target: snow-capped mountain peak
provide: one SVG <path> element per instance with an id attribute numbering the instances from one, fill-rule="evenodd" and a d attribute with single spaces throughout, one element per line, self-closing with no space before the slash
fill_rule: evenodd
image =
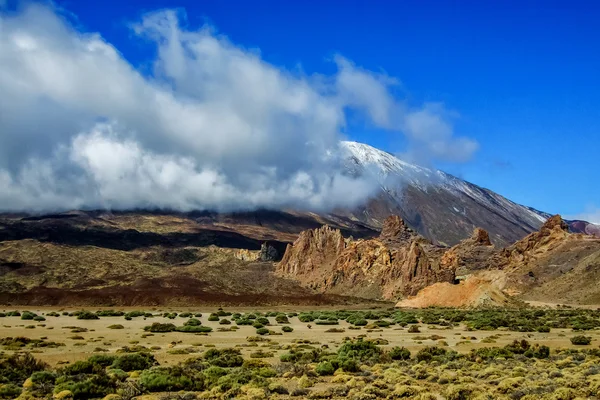
<path id="1" fill-rule="evenodd" d="M 514 241 L 537 229 L 546 221 L 548 214 L 515 203 L 496 193 L 441 171 L 419 166 L 403 161 L 391 154 L 363 143 L 344 141 L 339 145 L 347 160 L 348 168 L 356 175 L 372 174 L 381 184 L 381 191 L 376 200 L 379 213 L 368 207 L 362 210 L 362 215 L 355 213 L 351 216 L 373 225 L 383 221 L 383 216 L 392 212 L 398 213 L 415 229 L 427 237 L 434 238 L 441 243 L 452 244 L 465 237 L 476 227 L 481 227 L 489 231 L 497 243 L 502 244 Z"/>

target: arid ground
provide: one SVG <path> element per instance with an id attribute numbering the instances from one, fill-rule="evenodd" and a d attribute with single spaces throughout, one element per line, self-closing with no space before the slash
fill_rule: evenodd
<path id="1" fill-rule="evenodd" d="M 485 309 L 462 310 L 454 309 L 395 310 L 391 309 L 352 310 L 271 308 L 267 309 L 178 309 L 165 308 L 98 310 L 35 308 L 24 310 L 6 309 L 0 313 L 0 398 L 47 399 L 183 399 L 348 398 L 354 400 L 388 398 L 447 399 L 524 399 L 572 400 L 582 398 L 597 398 L 600 393 L 600 310 L 578 309 L 563 305 L 555 308 Z"/>

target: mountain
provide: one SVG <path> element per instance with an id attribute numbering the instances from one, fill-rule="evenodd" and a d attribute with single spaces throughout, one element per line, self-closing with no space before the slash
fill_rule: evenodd
<path id="1" fill-rule="evenodd" d="M 46 215 L 0 214 L 0 304 L 63 305 L 254 304 L 325 304 L 422 296 L 419 304 L 431 304 L 431 299 L 422 299 L 423 290 L 436 299 L 440 293 L 454 293 L 453 304 L 479 304 L 489 298 L 501 303 L 507 295 L 518 294 L 521 298 L 549 301 L 600 302 L 600 294 L 596 290 L 600 240 L 591 236 L 598 227 L 583 221 L 557 222 L 550 215 L 515 203 L 495 193 L 445 173 L 405 163 L 390 154 L 360 143 L 342 142 L 340 148 L 348 174 L 377 180 L 380 189 L 363 206 L 320 213 L 292 210 L 262 210 L 228 213 L 204 211 L 181 212 L 148 210 L 110 211 L 73 211 Z"/>
<path id="2" fill-rule="evenodd" d="M 346 216 L 376 228 L 381 228 L 386 217 L 390 215 L 399 215 L 415 231 L 436 243 L 451 246 L 468 237 L 475 228 L 482 228 L 489 232 L 492 243 L 501 246 L 509 244 L 538 229 L 550 215 L 513 202 L 498 194 L 438 170 L 433 170 L 407 163 L 386 152 L 379 150 L 368 145 L 355 142 L 341 142 L 341 149 L 347 160 L 346 165 L 350 173 L 357 176 L 372 176 L 379 181 L 380 189 L 366 204 L 353 210 L 336 210 L 335 213 Z"/>

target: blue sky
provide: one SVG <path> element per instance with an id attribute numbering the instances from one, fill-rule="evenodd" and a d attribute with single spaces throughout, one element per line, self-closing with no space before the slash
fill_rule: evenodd
<path id="1" fill-rule="evenodd" d="M 600 186 L 597 160 L 600 153 L 600 24 L 600 2 L 584 1 L 329 1 L 325 2 L 299 1 L 106 1 L 99 2 L 56 0 L 56 4 L 68 11 L 80 30 L 100 33 L 105 40 L 115 46 L 130 63 L 140 69 L 148 68 L 155 49 L 139 40 L 131 40 L 131 23 L 147 12 L 176 6 L 185 11 L 188 26 L 209 24 L 235 44 L 248 49 L 259 49 L 262 59 L 276 66 L 309 74 L 331 74 L 336 68 L 333 57 L 340 54 L 363 68 L 396 78 L 401 83 L 393 88 L 409 104 L 440 102 L 453 113 L 454 133 L 478 141 L 479 149 L 468 162 L 460 163 L 432 160 L 435 165 L 449 172 L 499 193 L 517 202 L 550 212 L 571 216 L 587 213 L 590 218 L 600 218 Z M 406 141 L 403 135 L 359 123 L 350 123 L 345 132 L 350 139 L 365 142 L 394 153 L 404 153 Z"/>

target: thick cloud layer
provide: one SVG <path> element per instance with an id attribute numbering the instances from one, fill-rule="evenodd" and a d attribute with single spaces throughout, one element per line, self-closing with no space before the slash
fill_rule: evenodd
<path id="1" fill-rule="evenodd" d="M 295 74 L 264 62 L 258 53 L 239 47 L 206 27 L 191 31 L 180 26 L 185 19 L 175 11 L 165 10 L 145 15 L 134 27 L 131 40 L 150 40 L 158 50 L 151 73 L 142 74 L 130 65 L 116 49 L 97 34 L 79 32 L 51 8 L 33 4 L 14 15 L 0 14 L 0 211 L 43 211 L 82 208 L 138 208 L 211 209 L 222 210 L 293 207 L 316 210 L 352 206 L 364 200 L 377 188 L 374 180 L 345 177 L 337 147 L 342 131 L 353 129 L 345 124 L 347 111 L 363 113 L 375 126 L 406 135 L 411 150 L 443 160 L 464 161 L 476 150 L 476 142 L 455 137 L 442 105 L 425 105 L 414 110 L 392 96 L 389 89 L 397 82 L 393 78 L 363 70 L 341 56 L 336 57 L 337 73 L 329 77 Z"/>

